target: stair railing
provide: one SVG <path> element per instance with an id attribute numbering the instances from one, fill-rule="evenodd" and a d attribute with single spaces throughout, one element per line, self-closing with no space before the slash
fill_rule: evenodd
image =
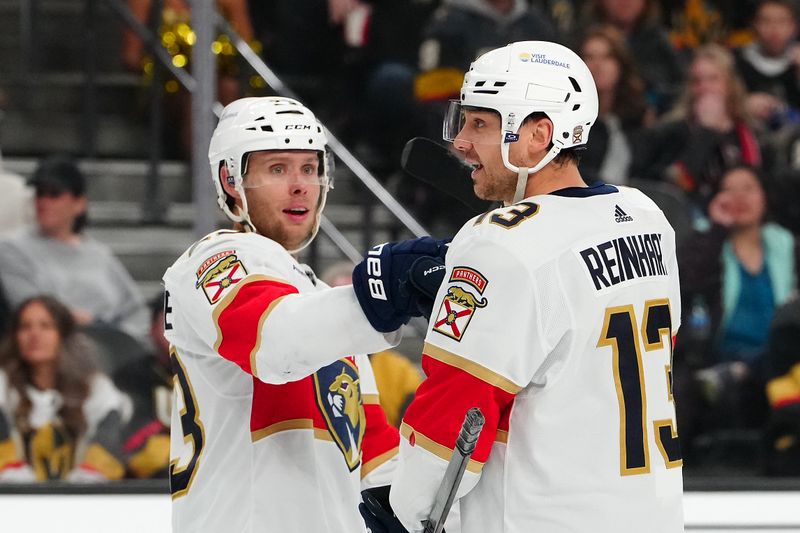
<path id="1" fill-rule="evenodd" d="M 337 157 L 364 185 L 369 192 L 414 236 L 428 235 L 428 231 L 392 196 L 372 174 L 326 126 L 330 149 Z M 221 15 L 212 8 L 210 18 L 203 7 L 204 2 L 199 2 L 192 14 L 192 25 L 200 38 L 201 33 L 215 26 L 228 35 L 238 52 L 256 73 L 264 79 L 278 95 L 300 99 L 261 58 Z M 205 84 L 211 84 L 211 88 L 201 87 L 197 79 L 185 70 L 174 65 L 170 56 L 161 44 L 157 32 L 141 23 L 133 14 L 124 0 L 107 0 L 108 4 L 139 37 L 159 65 L 167 70 L 195 99 L 198 93 L 214 94 L 213 81 L 204 80 Z M 193 135 L 193 152 L 201 156 L 193 158 L 192 170 L 195 189 L 205 189 L 208 181 L 207 177 L 208 169 L 205 155 L 210 132 Z M 320 229 L 346 257 L 354 261 L 360 260 L 362 255 L 333 224 L 323 214 Z M 151 159 L 151 176 L 148 185 L 150 205 L 157 205 L 159 186 L 157 166 Z M 195 53 L 196 70 L 208 65 L 198 65 L 197 58 L 215 65 L 215 58 L 210 52 L 202 55 Z M 199 224 L 195 222 L 196 234 L 201 235 L 214 228 L 208 227 L 211 222 L 207 219 Z M 210 109 L 219 117 L 222 107 L 215 99 L 202 109 Z M 201 113 L 193 112 L 194 123 L 202 122 Z M 91 13 L 92 7 L 87 7 L 87 13 Z M 91 5 L 96 0 L 87 0 Z M 203 161 L 202 166 L 194 161 Z"/>

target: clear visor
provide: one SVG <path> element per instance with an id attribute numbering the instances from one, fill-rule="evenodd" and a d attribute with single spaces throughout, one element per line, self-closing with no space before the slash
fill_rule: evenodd
<path id="1" fill-rule="evenodd" d="M 245 156 L 242 168 L 242 186 L 247 189 L 257 188 L 269 185 L 293 183 L 299 183 L 305 185 L 318 185 L 333 188 L 333 175 L 335 167 L 333 154 L 326 150 L 323 163 L 322 153 L 317 152 L 316 157 L 293 157 L 299 153 L 289 156 L 278 155 L 273 158 L 251 162 L 251 153 Z"/>
<path id="2" fill-rule="evenodd" d="M 497 111 L 479 109 L 463 105 L 457 100 L 451 100 L 444 118 L 443 127 L 443 140 L 450 142 L 461 140 L 475 144 L 498 145 L 503 143 L 506 133 L 501 130 L 501 122 L 500 115 Z M 513 134 L 511 139 L 504 142 L 510 142 L 514 141 Z"/>

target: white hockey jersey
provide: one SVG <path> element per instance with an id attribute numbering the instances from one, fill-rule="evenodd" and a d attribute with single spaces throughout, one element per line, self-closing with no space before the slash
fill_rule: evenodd
<path id="1" fill-rule="evenodd" d="M 173 501 L 173 530 L 177 532 L 255 532 L 318 531 L 350 533 L 366 529 L 357 509 L 362 484 L 388 484 L 399 439 L 397 431 L 389 427 L 378 403 L 377 391 L 367 357 L 353 354 L 382 350 L 399 342 L 399 332 L 384 335 L 371 329 L 350 286 L 328 289 L 278 244 L 255 233 L 214 232 L 191 247 L 165 272 L 166 300 L 165 334 L 171 343 L 177 406 L 172 410 L 170 482 Z"/>
<path id="2" fill-rule="evenodd" d="M 68 430 L 59 414 L 65 402 L 63 395 L 55 389 L 41 390 L 31 385 L 26 386 L 25 393 L 31 405 L 27 418 L 27 430 L 23 432 L 13 422 L 21 399 L 18 391 L 11 386 L 6 372 L 0 369 L 0 482 L 63 480 L 81 482 L 103 481 L 121 479 L 125 473 L 119 436 L 122 425 L 130 415 L 131 408 L 129 398 L 119 391 L 105 374 L 97 373 L 90 378 L 88 395 L 82 406 L 86 427 L 84 432 L 76 438 Z"/>
<path id="3" fill-rule="evenodd" d="M 592 532 L 597 533 L 670 533 L 682 531 L 682 466 L 671 386 L 671 355 L 673 339 L 680 324 L 680 296 L 674 232 L 657 206 L 638 190 L 599 184 L 589 188 L 569 188 L 491 211 L 468 222 L 454 239 L 447 254 L 445 280 L 436 298 L 423 352 L 423 367 L 427 376 L 407 411 L 401 429 L 400 461 L 391 493 L 392 508 L 409 531 L 419 531 L 427 517 L 467 409 L 480 406 L 487 421 L 459 491 L 462 533 Z"/>

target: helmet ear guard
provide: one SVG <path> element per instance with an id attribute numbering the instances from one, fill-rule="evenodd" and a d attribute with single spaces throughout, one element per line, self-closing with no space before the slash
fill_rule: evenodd
<path id="1" fill-rule="evenodd" d="M 562 45 L 544 41 L 521 41 L 485 53 L 473 62 L 465 76 L 459 100 L 451 102 L 443 127 L 443 139 L 453 141 L 460 130 L 455 121 L 463 119 L 463 109 L 478 108 L 498 111 L 501 121 L 501 131 L 495 142 L 500 145 L 504 166 L 519 176 L 513 203 L 522 200 L 528 177 L 538 171 L 557 157 L 561 150 L 583 145 L 588 141 L 589 132 L 598 115 L 598 100 L 596 87 L 589 69 L 577 54 Z M 553 124 L 552 146 L 541 160 L 530 168 L 514 166 L 509 160 L 510 144 L 519 140 L 519 128 L 526 118 L 536 112 L 544 113 Z"/>

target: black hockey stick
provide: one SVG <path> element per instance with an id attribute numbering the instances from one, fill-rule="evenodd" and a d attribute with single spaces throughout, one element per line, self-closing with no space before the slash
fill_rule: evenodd
<path id="1" fill-rule="evenodd" d="M 440 533 L 450 510 L 457 491 L 486 419 L 479 408 L 471 408 L 466 415 L 450 460 L 441 483 L 437 492 L 433 507 L 425 526 L 424 533 Z"/>
<path id="2" fill-rule="evenodd" d="M 473 192 L 471 173 L 471 167 L 457 157 L 445 146 L 427 138 L 415 137 L 406 143 L 401 156 L 401 166 L 410 175 L 458 201 L 476 214 L 484 213 L 492 206 L 491 202 L 478 199 Z"/>

